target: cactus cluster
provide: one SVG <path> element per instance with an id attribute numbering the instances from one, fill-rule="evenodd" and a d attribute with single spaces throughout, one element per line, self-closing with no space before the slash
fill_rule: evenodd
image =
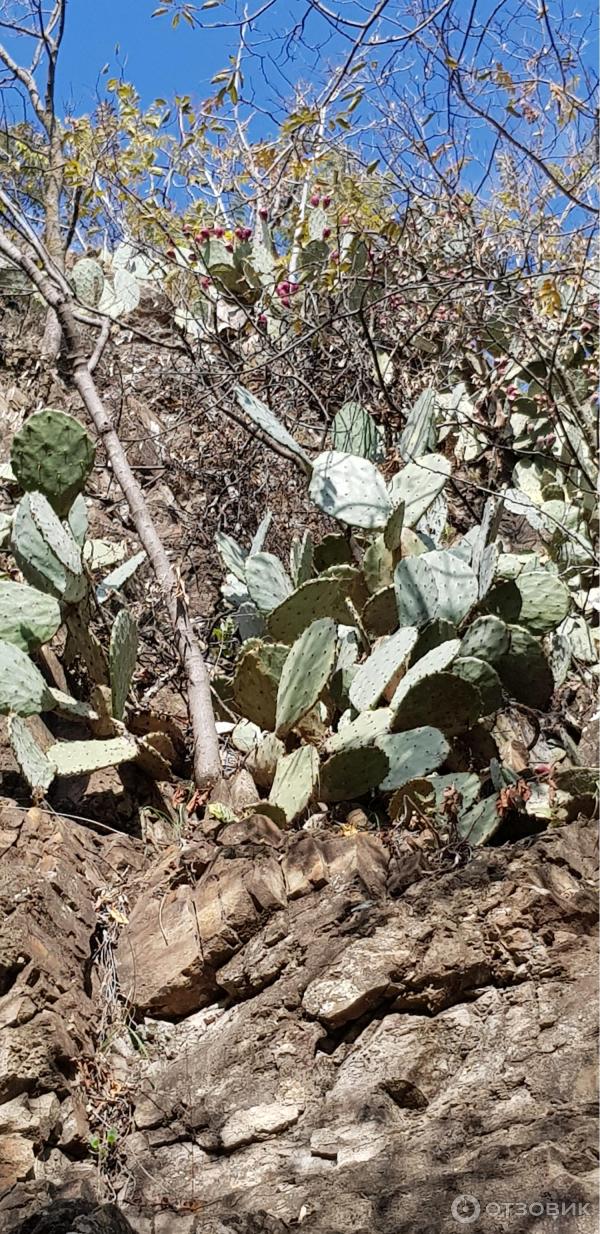
<path id="1" fill-rule="evenodd" d="M 374 434 L 366 413 L 346 404 L 333 423 L 331 448 L 312 460 L 308 496 L 344 529 L 317 540 L 307 531 L 292 542 L 289 571 L 260 542 L 259 551 L 246 550 L 222 533 L 217 544 L 228 573 L 227 599 L 235 606 L 253 605 L 261 624 L 260 638 L 242 642 L 233 682 L 233 709 L 259 727 L 249 761 L 260 789 L 271 788 L 266 812 L 287 826 L 316 804 L 367 799 L 396 818 L 417 799 L 440 811 L 450 790 L 459 833 L 469 844 L 486 843 L 500 823 L 499 794 L 507 781 L 490 779 L 490 768 L 500 758 L 493 734 L 497 715 L 519 701 L 537 709 L 547 708 L 556 684 L 551 665 L 559 659 L 565 674 L 565 638 L 557 633 L 571 608 L 568 589 L 555 577 L 500 552 L 497 540 L 502 503 L 489 499 L 480 525 L 444 547 L 446 506 L 442 503 L 439 524 L 431 515 L 451 472 L 445 456 L 433 453 L 435 400 L 429 392 L 413 410 L 403 437 L 406 465 L 387 483 L 377 466 L 381 437 Z M 281 433 L 263 418 L 262 426 L 281 441 Z"/>
<path id="2" fill-rule="evenodd" d="M 144 764 L 151 750 L 155 763 L 159 756 L 152 741 L 162 734 L 149 733 L 139 739 L 126 732 L 122 721 L 136 660 L 137 630 L 134 619 L 125 607 L 119 611 L 113 629 L 107 657 L 90 627 L 94 596 L 92 570 L 123 557 L 122 551 L 98 541 L 86 541 L 87 511 L 82 491 L 93 465 L 95 450 L 92 440 L 79 422 L 62 411 L 47 409 L 32 415 L 15 436 L 11 449 L 12 476 L 24 492 L 8 522 L 5 546 L 26 581 L 0 580 L 0 713 L 9 716 L 9 734 L 15 758 L 35 797 L 44 796 L 56 776 L 78 775 L 133 759 Z M 31 657 L 42 645 L 51 641 L 61 626 L 67 631 L 65 657 L 77 656 L 86 668 L 94 696 L 93 704 L 74 698 L 49 685 Z M 98 735 L 94 740 L 56 741 L 43 750 L 28 718 L 53 710 L 71 721 L 87 722 Z M 132 571 L 131 562 L 124 562 L 99 585 L 106 592 L 122 584 Z M 98 294 L 88 289 L 86 281 L 95 278 L 94 263 L 79 265 L 76 276 L 81 279 L 80 298 Z M 97 711 L 96 699 L 103 701 L 103 716 Z M 161 769 L 169 773 L 168 763 L 163 759 Z"/>

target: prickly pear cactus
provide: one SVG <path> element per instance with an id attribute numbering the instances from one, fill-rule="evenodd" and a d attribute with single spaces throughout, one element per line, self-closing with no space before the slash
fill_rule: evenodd
<path id="1" fill-rule="evenodd" d="M 12 440 L 11 461 L 15 476 L 24 490 L 42 492 L 61 519 L 66 517 L 76 497 L 82 490 L 93 466 L 95 455 L 95 446 L 90 436 L 79 422 L 64 412 L 46 409 L 31 416 Z"/>
<path id="2" fill-rule="evenodd" d="M 370 413 L 355 402 L 345 402 L 335 416 L 331 426 L 331 440 L 333 450 L 343 452 L 368 459 L 372 462 L 381 462 L 385 455 L 385 446 L 382 434 Z"/>
<path id="3" fill-rule="evenodd" d="M 47 758 L 55 766 L 57 775 L 66 777 L 90 774 L 94 771 L 135 759 L 139 750 L 134 740 L 128 737 L 122 736 L 103 740 L 94 740 L 53 743 L 47 752 Z"/>
<path id="4" fill-rule="evenodd" d="M 389 761 L 384 751 L 374 746 L 361 746 L 339 751 L 331 756 L 320 768 L 319 798 L 330 802 L 349 800 L 363 796 L 383 782 L 389 773 L 390 767 Z"/>
<path id="5" fill-rule="evenodd" d="M 276 644 L 268 644 L 258 640 L 252 640 L 244 645 L 236 670 L 233 682 L 233 698 L 239 713 L 266 730 L 274 730 L 276 722 L 276 708 L 279 683 L 289 648 Z"/>
<path id="6" fill-rule="evenodd" d="M 81 303 L 94 308 L 99 305 L 103 292 L 105 280 L 102 268 L 98 262 L 91 258 L 82 257 L 74 265 L 70 275 L 70 280 L 73 286 L 77 298 Z"/>
<path id="7" fill-rule="evenodd" d="M 113 715 L 115 719 L 122 720 L 126 701 L 136 663 L 138 640 L 137 624 L 127 609 L 122 609 L 115 620 L 111 634 L 109 653 L 109 664 Z"/>
<path id="8" fill-rule="evenodd" d="M 30 586 L 10 581 L 0 581 L 0 639 L 13 644 L 24 651 L 33 651 L 44 643 L 49 642 L 57 631 L 62 621 L 59 604 L 53 597 L 45 594 Z"/>
<path id="9" fill-rule="evenodd" d="M 440 730 L 429 725 L 409 731 L 389 734 L 378 737 L 375 744 L 387 757 L 389 764 L 388 774 L 380 784 L 381 791 L 395 791 L 412 779 L 424 777 L 434 771 L 444 762 L 450 751 L 449 743 Z"/>
<path id="10" fill-rule="evenodd" d="M 293 590 L 292 582 L 280 561 L 275 555 L 265 552 L 258 552 L 246 558 L 245 567 L 245 578 L 248 591 L 252 600 L 260 612 L 269 613 L 283 603 Z"/>
<path id="11" fill-rule="evenodd" d="M 36 741 L 25 720 L 17 715 L 11 715 L 8 721 L 8 733 L 11 746 L 20 771 L 30 788 L 34 800 L 40 800 L 45 796 L 56 775 L 56 767 L 46 756 Z"/>
<path id="12" fill-rule="evenodd" d="M 328 682 L 334 667 L 336 652 L 337 633 L 335 622 L 329 618 L 323 618 L 312 623 L 293 644 L 283 667 L 277 695 L 276 710 L 276 731 L 279 736 L 285 736 L 307 714 L 317 701 Z"/>
<path id="13" fill-rule="evenodd" d="M 479 617 L 469 626 L 461 642 L 460 654 L 464 657 L 477 657 L 493 664 L 503 656 L 508 650 L 510 642 L 510 637 L 508 628 L 504 621 L 493 615 Z"/>
<path id="14" fill-rule="evenodd" d="M 436 725 L 446 736 L 455 736 L 470 729 L 484 711 L 480 693 L 472 683 L 450 672 L 438 672 L 423 677 L 406 690 L 399 704 L 395 705 L 392 726 L 394 732 L 402 732 L 422 726 L 427 719 L 435 719 Z"/>
<path id="15" fill-rule="evenodd" d="M 309 745 L 305 745 L 278 760 L 275 776 L 268 801 L 280 811 L 288 825 L 305 810 L 314 792 L 318 780 L 319 758 L 316 749 Z"/>
<path id="16" fill-rule="evenodd" d="M 269 614 L 268 627 L 271 637 L 283 643 L 291 643 L 315 620 L 327 616 L 351 625 L 345 606 L 346 587 L 343 580 L 331 577 L 322 577 L 309 580 L 294 591 L 287 599 Z"/>
<path id="17" fill-rule="evenodd" d="M 394 635 L 383 637 L 357 671 L 349 690 L 350 701 L 357 712 L 375 707 L 386 691 L 400 676 L 407 666 L 418 637 L 417 628 L 408 626 L 400 629 Z"/>
<path id="18" fill-rule="evenodd" d="M 21 570 L 28 582 L 68 604 L 78 603 L 86 593 L 87 585 L 83 570 L 81 550 L 66 525 L 62 523 L 45 497 L 39 491 L 26 494 L 17 507 L 13 520 L 11 539 L 11 550 Z"/>
<path id="19" fill-rule="evenodd" d="M 54 701 L 47 685 L 39 671 L 25 653 L 13 644 L 0 640 L 0 714 L 8 715 L 12 714 L 25 717 L 53 709 Z"/>
<path id="20" fill-rule="evenodd" d="M 336 450 L 321 453 L 314 461 L 309 491 L 310 499 L 325 513 L 350 526 L 367 529 L 376 529 L 385 527 L 395 503 L 391 499 L 381 474 L 370 460 Z"/>
<path id="21" fill-rule="evenodd" d="M 426 454 L 408 464 L 394 476 L 389 486 L 393 506 L 402 501 L 405 507 L 404 514 L 404 526 L 411 528 L 415 527 L 444 487 L 449 477 L 451 469 L 449 461 L 441 454 Z"/>

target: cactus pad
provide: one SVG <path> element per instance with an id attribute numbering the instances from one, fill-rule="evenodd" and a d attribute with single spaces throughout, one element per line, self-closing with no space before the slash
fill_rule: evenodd
<path id="1" fill-rule="evenodd" d="M 314 460 L 309 492 L 310 499 L 325 513 L 350 526 L 368 529 L 384 528 L 392 512 L 393 505 L 381 473 L 368 459 L 335 450 L 322 453 Z"/>
<path id="2" fill-rule="evenodd" d="M 337 634 L 335 622 L 330 618 L 321 618 L 309 625 L 292 646 L 283 667 L 277 695 L 276 712 L 276 730 L 279 736 L 285 736 L 310 710 L 318 700 L 330 677 L 335 663 Z"/>
<path id="3" fill-rule="evenodd" d="M 345 624 L 351 624 L 345 602 L 345 597 L 348 589 L 347 580 L 333 577 L 321 577 L 309 580 L 297 589 L 281 604 L 269 614 L 268 623 L 269 632 L 274 639 L 286 643 L 293 643 L 306 627 L 319 618 L 330 617 Z"/>
<path id="4" fill-rule="evenodd" d="M 362 619 L 365 629 L 372 635 L 376 637 L 392 633 L 398 628 L 398 615 L 395 591 L 393 586 L 383 588 L 371 596 L 364 608 L 362 614 Z"/>
<path id="5" fill-rule="evenodd" d="M 399 704 L 395 704 L 391 728 L 395 732 L 402 732 L 424 725 L 429 719 L 447 736 L 453 736 L 469 730 L 482 713 L 482 703 L 480 693 L 473 684 L 449 672 L 439 672 L 421 678 L 405 690 Z M 405 681 L 414 670 L 409 670 Z"/>
<path id="6" fill-rule="evenodd" d="M 233 695 L 235 707 L 242 715 L 251 720 L 265 730 L 275 729 L 276 715 L 276 703 L 279 682 L 289 648 L 276 644 L 266 644 L 256 640 L 251 640 L 243 647 L 237 666 L 233 684 Z"/>
<path id="7" fill-rule="evenodd" d="M 385 447 L 382 434 L 372 416 L 356 402 L 348 401 L 338 411 L 331 425 L 331 439 L 333 450 L 347 453 L 368 459 L 373 462 L 381 461 L 385 455 Z"/>
<path id="8" fill-rule="evenodd" d="M 392 635 L 381 639 L 358 670 L 353 680 L 349 693 L 351 703 L 357 711 L 363 711 L 375 707 L 388 687 L 406 667 L 418 637 L 417 628 L 408 626 L 402 628 Z"/>
<path id="9" fill-rule="evenodd" d="M 481 696 L 482 707 L 481 716 L 487 716 L 497 711 L 503 704 L 503 692 L 501 683 L 497 673 L 491 665 L 476 657 L 461 657 L 454 662 L 452 672 L 463 680 L 471 682 L 478 690 Z"/>
<path id="10" fill-rule="evenodd" d="M 135 759 L 138 752 L 137 744 L 129 738 L 122 736 L 108 739 L 68 742 L 58 742 L 52 745 L 47 752 L 47 757 L 56 768 L 56 774 L 60 776 L 71 776 L 86 775 L 106 767 L 118 765 L 123 762 Z"/>
<path id="11" fill-rule="evenodd" d="M 60 608 L 55 598 L 45 594 L 30 586 L 9 581 L 0 581 L 0 639 L 13 644 L 25 651 L 32 651 L 52 638 L 61 624 Z"/>
<path id="12" fill-rule="evenodd" d="M 19 503 L 14 515 L 11 539 L 11 547 L 16 560 L 27 581 L 40 589 L 68 603 L 75 603 L 82 599 L 86 590 L 86 580 L 83 571 L 80 549 L 70 532 L 57 516 L 52 507 L 41 493 L 33 492 L 25 495 Z"/>
<path id="13" fill-rule="evenodd" d="M 49 689 L 39 671 L 25 653 L 13 644 L 0 640 L 0 714 L 8 715 L 13 714 L 25 717 L 53 709 L 55 704 Z"/>
<path id="14" fill-rule="evenodd" d="M 474 656 L 493 664 L 508 651 L 510 640 L 509 632 L 505 622 L 492 615 L 479 617 L 470 625 L 463 638 L 461 644 L 460 653 L 462 657 L 469 657 Z"/>
<path id="15" fill-rule="evenodd" d="M 127 609 L 121 609 L 116 618 L 111 633 L 109 652 L 109 664 L 113 715 L 115 719 L 122 720 L 126 701 L 136 663 L 138 640 L 137 624 Z"/>
<path id="16" fill-rule="evenodd" d="M 269 803 L 283 812 L 288 825 L 305 810 L 314 792 L 319 772 L 319 758 L 316 750 L 311 745 L 305 745 L 278 760 L 275 776 L 269 797 Z"/>
<path id="17" fill-rule="evenodd" d="M 324 747 L 324 751 L 328 756 L 347 750 L 355 750 L 373 744 L 383 734 L 389 731 L 392 714 L 391 709 L 382 707 L 372 711 L 366 711 L 362 713 L 355 719 L 339 725 L 337 733 L 331 735 L 327 740 Z"/>
<path id="18" fill-rule="evenodd" d="M 265 552 L 258 552 L 247 558 L 245 565 L 245 575 L 247 588 L 252 600 L 260 612 L 269 613 L 280 606 L 283 602 L 293 591 L 292 583 L 280 560 L 275 555 Z"/>
<path id="19" fill-rule="evenodd" d="M 70 273 L 70 279 L 78 300 L 83 304 L 93 308 L 99 305 L 104 287 L 105 280 L 102 268 L 98 262 L 91 258 L 84 257 L 76 261 Z"/>
<path id="20" fill-rule="evenodd" d="M 360 746 L 342 750 L 331 756 L 321 767 L 318 795 L 323 801 L 344 801 L 363 796 L 383 782 L 390 771 L 389 762 L 383 750 L 373 746 Z"/>
<path id="21" fill-rule="evenodd" d="M 509 625 L 510 644 L 508 650 L 495 664 L 496 670 L 507 692 L 519 701 L 534 708 L 544 708 L 552 696 L 554 689 L 554 681 L 549 664 L 537 639 L 527 630 L 515 625 Z"/>
<path id="22" fill-rule="evenodd" d="M 27 724 L 19 715 L 9 716 L 8 725 L 8 733 L 11 746 L 21 773 L 29 785 L 34 799 L 39 800 L 44 796 L 52 783 L 56 773 L 56 769 L 52 762 L 48 759 L 37 743 Z"/>
<path id="23" fill-rule="evenodd" d="M 442 733 L 436 727 L 424 726 L 413 730 L 379 736 L 375 745 L 384 752 L 389 761 L 389 771 L 386 777 L 380 784 L 382 791 L 394 791 L 413 779 L 424 777 L 438 768 L 448 755 L 450 747 Z"/>
<path id="24" fill-rule="evenodd" d="M 404 520 L 405 527 L 413 529 L 445 486 L 451 470 L 450 463 L 444 456 L 437 454 L 427 454 L 409 463 L 394 476 L 389 487 L 393 505 L 397 505 L 401 501 L 405 503 Z"/>
<path id="25" fill-rule="evenodd" d="M 297 588 L 310 579 L 313 573 L 314 547 L 311 533 L 306 529 L 301 539 L 293 539 L 290 550 L 290 570 L 294 585 Z"/>
<path id="26" fill-rule="evenodd" d="M 570 605 L 570 597 L 568 589 L 560 579 L 546 571 L 527 571 L 519 574 L 517 578 L 500 583 L 489 592 L 486 599 L 486 608 L 507 622 L 515 622 L 536 634 L 543 635 L 557 628 L 569 613 Z"/>
<path id="27" fill-rule="evenodd" d="M 77 420 L 61 411 L 46 409 L 31 416 L 14 437 L 11 450 L 11 462 L 15 475 L 24 491 L 41 491 L 61 518 L 65 518 L 76 497 L 82 490 L 93 466 L 95 454 L 95 445 L 88 433 Z"/>

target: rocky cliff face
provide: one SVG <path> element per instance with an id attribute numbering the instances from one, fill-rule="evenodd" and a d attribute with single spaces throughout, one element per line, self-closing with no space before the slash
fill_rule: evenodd
<path id="1" fill-rule="evenodd" d="M 575 823 L 514 846 L 479 851 L 461 868 L 426 868 L 418 858 L 392 857 L 373 835 L 320 832 L 283 835 L 261 816 L 152 851 L 122 835 L 101 836 L 69 820 L 7 805 L 1 816 L 2 904 L 0 1234 L 123 1234 L 253 1234 L 301 1230 L 311 1234 L 417 1234 L 424 1232 L 573 1229 L 584 1234 L 597 1228 L 593 1176 L 596 999 L 593 937 L 596 835 L 592 827 Z"/>

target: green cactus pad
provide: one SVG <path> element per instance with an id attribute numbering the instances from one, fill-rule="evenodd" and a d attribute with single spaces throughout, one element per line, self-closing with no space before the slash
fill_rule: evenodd
<path id="1" fill-rule="evenodd" d="M 509 625 L 510 644 L 508 650 L 495 664 L 496 670 L 508 694 L 519 701 L 534 708 L 544 708 L 548 703 L 554 691 L 554 681 L 550 667 L 538 640 L 527 630 L 515 625 Z"/>
<path id="2" fill-rule="evenodd" d="M 15 715 L 8 718 L 8 733 L 11 746 L 21 773 L 29 785 L 35 799 L 41 799 L 47 792 L 55 777 L 56 768 L 40 748 L 26 723 L 20 716 Z"/>
<path id="3" fill-rule="evenodd" d="M 378 535 L 366 549 L 363 559 L 362 567 L 367 588 L 372 595 L 393 584 L 394 554 L 386 545 L 384 535 Z"/>
<path id="4" fill-rule="evenodd" d="M 319 758 L 316 750 L 311 745 L 305 745 L 278 760 L 275 776 L 269 797 L 269 803 L 281 810 L 288 825 L 304 811 L 313 795 L 319 774 Z"/>
<path id="5" fill-rule="evenodd" d="M 434 447 L 436 434 L 434 427 L 434 420 L 436 409 L 436 397 L 435 390 L 431 387 L 427 387 L 418 398 L 408 414 L 405 425 L 399 440 L 399 449 L 402 457 L 408 460 L 422 457 L 428 448 Z"/>
<path id="6" fill-rule="evenodd" d="M 372 416 L 356 402 L 348 401 L 338 411 L 331 425 L 331 441 L 333 450 L 359 456 L 374 462 L 382 461 L 385 456 L 385 446 L 382 434 Z"/>
<path id="7" fill-rule="evenodd" d="M 493 796 L 476 803 L 459 814 L 457 825 L 460 837 L 473 847 L 478 847 L 488 842 L 493 836 L 500 826 L 502 819 L 501 813 L 497 810 L 497 798 Z"/>
<path id="8" fill-rule="evenodd" d="M 334 566 L 345 565 L 352 565 L 353 561 L 351 549 L 347 539 L 344 535 L 337 533 L 332 533 L 323 537 L 321 541 L 314 546 L 314 568 L 317 573 L 322 573 Z"/>
<path id="9" fill-rule="evenodd" d="M 74 539 L 80 548 L 83 548 L 87 533 L 88 527 L 88 514 L 86 501 L 82 494 L 78 494 L 73 503 L 68 513 L 67 518 L 68 527 Z"/>
<path id="10" fill-rule="evenodd" d="M 30 586 L 9 581 L 0 581 L 0 639 L 16 646 L 25 651 L 33 651 L 43 644 L 50 641 L 61 624 L 61 611 L 56 599 Z"/>
<path id="11" fill-rule="evenodd" d="M 293 591 L 293 585 L 279 558 L 268 552 L 259 552 L 247 558 L 245 565 L 245 575 L 247 588 L 252 600 L 260 612 L 269 613 L 280 606 Z"/>
<path id="12" fill-rule="evenodd" d="M 293 644 L 284 665 L 278 689 L 276 708 L 276 731 L 279 736 L 285 736 L 310 710 L 318 700 L 330 677 L 335 664 L 337 634 L 336 623 L 330 618 L 323 618 L 311 623 Z"/>
<path id="13" fill-rule="evenodd" d="M 272 733 L 265 733 L 251 752 L 246 762 L 246 766 L 256 783 L 260 788 L 269 790 L 272 786 L 279 760 L 285 755 L 285 747 L 282 741 Z"/>
<path id="14" fill-rule="evenodd" d="M 517 578 L 497 584 L 487 595 L 485 607 L 505 621 L 519 624 L 535 634 L 543 635 L 557 628 L 569 613 L 570 607 L 570 596 L 568 588 L 555 576 L 545 571 L 530 571 L 519 574 Z"/>
<path id="15" fill-rule="evenodd" d="M 105 281 L 103 270 L 99 263 L 95 259 L 83 257 L 76 261 L 70 273 L 70 280 L 78 300 L 83 304 L 94 308 L 98 306 L 101 299 Z"/>
<path id="16" fill-rule="evenodd" d="M 404 522 L 405 527 L 413 529 L 445 486 L 451 471 L 450 463 L 444 456 L 437 454 L 426 454 L 405 466 L 390 482 L 389 489 L 394 507 L 401 501 L 405 503 Z"/>
<path id="17" fill-rule="evenodd" d="M 420 630 L 418 639 L 411 657 L 410 666 L 411 668 L 426 655 L 448 641 L 456 639 L 457 633 L 456 626 L 442 619 L 438 619 L 429 623 Z"/>
<path id="18" fill-rule="evenodd" d="M 393 586 L 383 588 L 377 592 L 369 599 L 362 612 L 362 621 L 369 634 L 376 637 L 392 633 L 397 629 L 399 624 L 395 590 Z"/>
<path id="19" fill-rule="evenodd" d="M 243 646 L 237 665 L 233 685 L 233 694 L 234 704 L 240 714 L 251 720 L 264 730 L 274 730 L 276 720 L 276 704 L 279 681 L 290 648 L 276 644 L 266 644 L 256 640 L 252 640 Z"/>
<path id="20" fill-rule="evenodd" d="M 471 682 L 478 690 L 481 696 L 482 706 L 481 716 L 493 715 L 502 705 L 504 697 L 501 683 L 497 673 L 491 665 L 476 657 L 461 657 L 457 658 L 452 667 L 452 672 L 463 680 Z"/>
<path id="21" fill-rule="evenodd" d="M 449 754 L 449 744 L 441 732 L 430 725 L 407 731 L 384 735 L 377 738 L 376 746 L 383 751 L 389 761 L 389 771 L 386 777 L 380 784 L 382 791 L 394 791 L 413 779 L 424 777 L 438 768 Z"/>
<path id="22" fill-rule="evenodd" d="M 310 579 L 313 573 L 314 559 L 314 546 L 311 534 L 307 529 L 300 540 L 296 538 L 292 541 L 290 552 L 290 570 L 294 585 L 297 588 Z"/>
<path id="23" fill-rule="evenodd" d="M 13 644 L 0 640 L 0 714 L 8 715 L 13 714 L 25 717 L 53 709 L 54 701 L 46 683 L 38 670 L 26 654 L 18 647 Z"/>
<path id="24" fill-rule="evenodd" d="M 342 750 L 332 756 L 322 765 L 318 793 L 319 799 L 326 801 L 344 801 L 363 796 L 383 782 L 390 771 L 388 758 L 383 751 L 374 746 L 364 746 Z"/>
<path id="25" fill-rule="evenodd" d="M 376 706 L 387 688 L 394 683 L 394 679 L 405 669 L 418 638 L 417 627 L 403 627 L 391 636 L 385 637 L 378 643 L 356 673 L 349 691 L 350 700 L 354 708 L 361 712 Z"/>
<path id="26" fill-rule="evenodd" d="M 245 584 L 246 580 L 246 569 L 247 553 L 237 542 L 234 538 L 219 530 L 215 537 L 216 546 L 226 570 L 234 575 L 237 579 Z"/>
<path id="27" fill-rule="evenodd" d="M 11 539 L 11 547 L 17 563 L 28 582 L 45 592 L 68 603 L 77 603 L 85 594 L 87 585 L 83 570 L 80 549 L 70 532 L 57 516 L 52 507 L 41 493 L 35 492 L 26 494 L 19 503 L 14 515 Z"/>
<path id="28" fill-rule="evenodd" d="M 383 707 L 375 710 L 362 712 L 359 716 L 340 725 L 337 732 L 331 735 L 327 740 L 324 746 L 324 754 L 333 755 L 342 751 L 359 749 L 374 744 L 379 737 L 389 731 L 392 717 L 391 709 Z"/>
<path id="29" fill-rule="evenodd" d="M 383 477 L 376 467 L 367 459 L 335 450 L 322 453 L 314 460 L 309 492 L 310 499 L 325 513 L 350 526 L 368 529 L 385 527 L 393 508 Z"/>
<path id="30" fill-rule="evenodd" d="M 390 516 L 383 533 L 383 537 L 386 548 L 393 554 L 397 553 L 401 549 L 402 541 L 402 534 L 404 527 L 405 504 L 401 500 L 395 507 Z"/>
<path id="31" fill-rule="evenodd" d="M 135 759 L 138 752 L 137 744 L 129 738 L 121 736 L 109 739 L 68 742 L 58 742 L 52 745 L 47 752 L 47 757 L 55 766 L 57 775 L 66 777 L 90 774 L 94 771 Z"/>
<path id="32" fill-rule="evenodd" d="M 461 643 L 460 653 L 462 657 L 469 657 L 474 656 L 487 662 L 494 664 L 508 651 L 510 640 L 508 628 L 505 623 L 496 616 L 491 615 L 477 618 L 469 627 L 464 636 Z"/>
<path id="33" fill-rule="evenodd" d="M 11 450 L 11 462 L 15 475 L 24 491 L 41 491 L 61 518 L 66 517 L 76 497 L 82 490 L 94 464 L 95 446 L 90 436 L 78 421 L 61 411 L 47 409 L 31 416 L 14 437 Z"/>
<path id="34" fill-rule="evenodd" d="M 253 537 L 249 552 L 250 557 L 262 551 L 272 522 L 273 516 L 272 511 L 268 511 L 261 520 Z"/>
<path id="35" fill-rule="evenodd" d="M 326 576 L 309 580 L 296 590 L 280 605 L 268 615 L 268 628 L 272 638 L 285 643 L 293 643 L 306 627 L 319 618 L 330 617 L 344 624 L 352 624 L 345 603 L 349 580 Z"/>
<path id="36" fill-rule="evenodd" d="M 427 555 L 404 558 L 398 564 L 394 572 L 394 584 L 399 621 L 401 626 L 406 625 L 416 627 L 422 627 L 436 618 L 438 614 L 439 598 L 435 579 L 427 563 Z"/>
<path id="37" fill-rule="evenodd" d="M 235 389 L 236 398 L 245 413 L 267 437 L 271 438 L 287 449 L 299 459 L 308 473 L 310 473 L 311 465 L 309 457 L 304 449 L 298 444 L 285 427 L 270 410 L 270 409 L 250 392 L 243 387 L 238 385 Z"/>
<path id="38" fill-rule="evenodd" d="M 418 659 L 410 668 L 400 682 L 391 702 L 392 709 L 398 708 L 408 691 L 418 682 L 432 674 L 444 672 L 448 669 L 459 654 L 460 640 L 456 639 L 450 639 L 429 651 Z"/>
<path id="39" fill-rule="evenodd" d="M 111 633 L 109 652 L 109 664 L 113 715 L 115 719 L 122 720 L 126 701 L 136 663 L 138 640 L 138 631 L 136 622 L 127 609 L 121 609 L 116 618 Z"/>
<path id="40" fill-rule="evenodd" d="M 470 566 L 448 550 L 436 550 L 426 554 L 402 560 L 396 568 L 394 576 L 400 623 L 405 624 L 423 625 L 430 621 L 441 619 L 458 625 L 478 599 L 478 581 Z"/>
<path id="41" fill-rule="evenodd" d="M 430 720 L 447 736 L 454 736 L 469 729 L 482 713 L 482 701 L 478 690 L 473 684 L 448 672 L 439 672 L 421 678 L 405 690 L 399 704 L 393 706 L 392 732 L 401 732 L 420 727 Z M 414 670 L 409 670 L 406 680 Z"/>

